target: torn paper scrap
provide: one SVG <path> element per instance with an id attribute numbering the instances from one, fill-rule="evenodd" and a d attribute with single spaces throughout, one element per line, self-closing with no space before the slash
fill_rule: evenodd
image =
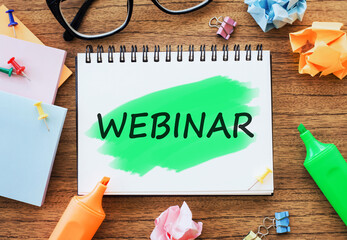
<path id="1" fill-rule="evenodd" d="M 341 79 L 347 75 L 347 41 L 346 32 L 340 30 L 343 25 L 342 23 L 330 22 L 314 22 L 311 27 L 302 30 L 294 33 L 289 34 L 292 51 L 300 54 L 299 63 L 299 73 L 304 74 L 310 74 L 312 77 L 321 72 L 320 76 L 324 76 L 332 73 L 337 77 Z"/>
<path id="2" fill-rule="evenodd" d="M 153 240 L 192 240 L 196 238 L 201 235 L 202 227 L 202 222 L 197 223 L 192 220 L 192 214 L 186 202 L 182 202 L 184 203 L 180 209 L 179 206 L 174 206 L 170 207 L 159 216 L 155 221 L 155 227 L 150 237 Z"/>
<path id="3" fill-rule="evenodd" d="M 244 0 L 245 3 L 248 4 L 248 8 L 247 12 L 251 14 L 251 15 L 264 32 L 266 32 L 274 28 L 280 28 L 287 24 L 287 23 L 291 24 L 298 19 L 302 21 L 305 12 L 307 7 L 306 0 Z"/>

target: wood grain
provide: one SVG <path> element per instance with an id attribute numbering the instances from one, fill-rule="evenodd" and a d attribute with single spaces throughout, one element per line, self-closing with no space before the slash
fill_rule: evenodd
<path id="1" fill-rule="evenodd" d="M 347 239 L 347 229 L 318 188 L 302 164 L 305 157 L 305 150 L 296 128 L 301 122 L 311 129 L 315 136 L 325 142 L 335 142 L 343 156 L 347 157 L 347 79 L 339 80 L 332 75 L 321 78 L 298 74 L 298 55 L 291 52 L 288 34 L 310 26 L 313 21 L 336 21 L 347 24 L 347 0 L 308 1 L 308 9 L 303 21 L 288 25 L 278 30 L 273 30 L 265 34 L 246 11 L 248 7 L 241 1 L 216 0 L 206 7 L 194 13 L 178 16 L 167 15 L 155 7 L 150 0 L 136 0 L 131 21 L 127 28 L 122 32 L 109 38 L 87 42 L 77 39 L 71 42 L 65 42 L 62 38 L 63 30 L 49 10 L 44 1 L 34 1 L 4 0 L 5 5 L 16 10 L 16 14 L 46 45 L 68 50 L 66 65 L 75 72 L 74 58 L 78 52 L 84 52 L 86 44 L 107 46 L 112 43 L 117 49 L 124 44 L 129 48 L 132 44 L 141 46 L 147 43 L 152 51 L 155 44 L 175 46 L 182 43 L 186 48 L 190 44 L 198 45 L 203 44 L 216 44 L 220 47 L 227 42 L 230 46 L 238 42 L 244 48 L 245 43 L 250 43 L 253 47 L 258 43 L 262 43 L 265 49 L 272 50 L 274 161 L 275 192 L 273 196 L 203 196 L 113 197 L 108 196 L 104 198 L 104 206 L 107 216 L 94 239 L 148 239 L 154 225 L 154 219 L 170 205 L 181 205 L 184 199 L 191 208 L 195 220 L 204 222 L 203 234 L 199 239 L 241 239 L 251 230 L 256 231 L 264 216 L 273 216 L 275 211 L 289 210 L 292 233 L 284 235 L 271 234 L 267 239 Z M 77 192 L 76 151 L 76 125 L 75 78 L 73 75 L 58 91 L 56 105 L 69 108 L 56 158 L 44 206 L 39 208 L 0 197 L 0 239 L 47 239 L 52 231 L 71 198 Z M 229 15 L 239 23 L 229 42 L 215 35 L 216 29 L 208 28 L 208 21 L 212 16 Z"/>

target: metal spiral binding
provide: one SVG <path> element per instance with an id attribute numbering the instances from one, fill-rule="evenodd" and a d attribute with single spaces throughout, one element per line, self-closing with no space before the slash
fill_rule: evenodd
<path id="1" fill-rule="evenodd" d="M 179 46 L 178 44 L 177 51 L 177 61 L 180 62 L 182 61 L 182 51 L 183 53 L 182 49 L 182 45 L 181 44 L 181 48 L 179 51 Z"/>
<path id="2" fill-rule="evenodd" d="M 104 51 L 103 46 L 102 45 L 98 45 L 97 48 L 97 62 L 100 63 L 102 62 L 102 54 Z"/>
<path id="3" fill-rule="evenodd" d="M 113 63 L 114 62 L 113 55 L 115 53 L 115 49 L 113 45 L 110 45 L 108 48 L 108 61 L 109 63 Z"/>
<path id="4" fill-rule="evenodd" d="M 125 57 L 126 47 L 123 45 L 121 45 L 120 48 L 120 62 L 125 62 Z"/>
<path id="5" fill-rule="evenodd" d="M 257 49 L 256 49 L 258 53 L 257 55 L 257 59 L 258 61 L 262 61 L 263 59 L 263 55 L 262 44 L 258 44 L 257 47 Z"/>
<path id="6" fill-rule="evenodd" d="M 166 62 L 170 62 L 171 60 L 171 45 L 166 45 Z"/>
<path id="7" fill-rule="evenodd" d="M 228 57 L 229 53 L 228 49 L 228 45 L 223 45 L 223 61 L 228 61 Z"/>
<path id="8" fill-rule="evenodd" d="M 217 61 L 217 46 L 216 45 L 212 45 L 211 48 L 212 55 L 211 60 L 213 61 Z"/>
<path id="9" fill-rule="evenodd" d="M 160 46 L 159 45 L 155 45 L 154 52 L 154 62 L 159 62 L 160 58 L 159 60 Z"/>
<path id="10" fill-rule="evenodd" d="M 87 45 L 86 48 L 86 63 L 91 63 L 91 58 L 90 54 L 93 53 L 93 47 L 91 45 Z"/>
<path id="11" fill-rule="evenodd" d="M 112 44 L 108 48 L 108 62 L 113 64 L 114 60 L 115 48 Z M 233 51 L 235 52 L 234 61 L 241 61 L 240 45 L 235 43 Z M 91 53 L 93 53 L 93 47 L 90 45 L 86 45 L 86 63 L 91 63 Z M 263 61 L 263 51 L 262 44 L 258 44 L 256 48 L 257 54 L 257 61 Z M 137 62 L 137 46 L 132 44 L 131 49 L 131 62 Z M 97 62 L 102 64 L 102 54 L 104 50 L 102 45 L 98 45 L 96 53 L 97 53 Z M 182 45 L 177 45 L 177 61 L 182 63 L 183 59 L 183 49 Z M 222 49 L 223 55 L 223 61 L 229 61 L 229 52 L 228 45 L 224 44 Z M 251 44 L 247 44 L 245 47 L 246 54 L 245 59 L 247 61 L 251 61 L 252 53 L 251 48 Z M 194 61 L 195 55 L 194 49 L 194 45 L 189 45 L 188 55 L 189 53 L 188 59 L 190 62 Z M 211 61 L 217 61 L 217 45 L 211 45 Z M 154 51 L 154 62 L 159 62 L 160 50 L 160 46 L 155 44 Z M 166 53 L 165 62 L 171 62 L 172 57 L 171 54 L 171 45 L 166 45 Z M 206 54 L 205 45 L 200 45 L 200 61 L 206 61 Z M 143 45 L 143 53 L 142 62 L 148 62 L 148 45 Z M 123 44 L 120 47 L 120 62 L 125 62 L 125 58 L 126 48 Z"/>
<path id="12" fill-rule="evenodd" d="M 148 45 L 144 46 L 143 44 L 143 62 L 148 62 Z"/>
<path id="13" fill-rule="evenodd" d="M 132 45 L 131 50 L 131 62 L 136 62 L 136 60 L 137 46 L 135 45 L 136 46 Z"/>
<path id="14" fill-rule="evenodd" d="M 245 46 L 246 56 L 246 61 L 251 61 L 251 44 Z"/>
<path id="15" fill-rule="evenodd" d="M 201 45 L 200 48 L 200 61 L 205 61 L 206 57 L 205 45 Z"/>
<path id="16" fill-rule="evenodd" d="M 239 44 L 235 45 L 237 44 L 234 45 L 234 50 L 235 54 L 234 61 L 240 61 L 240 45 Z"/>
<path id="17" fill-rule="evenodd" d="M 189 45 L 189 59 L 190 63 L 192 61 L 194 61 L 194 45 Z"/>

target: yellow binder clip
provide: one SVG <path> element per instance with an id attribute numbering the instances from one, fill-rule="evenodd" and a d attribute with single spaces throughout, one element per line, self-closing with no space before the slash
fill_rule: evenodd
<path id="1" fill-rule="evenodd" d="M 250 233 L 242 240 L 261 240 L 261 238 L 260 238 L 252 231 L 248 232 Z"/>

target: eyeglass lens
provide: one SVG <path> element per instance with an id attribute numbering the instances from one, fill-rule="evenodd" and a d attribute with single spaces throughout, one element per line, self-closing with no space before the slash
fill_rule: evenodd
<path id="1" fill-rule="evenodd" d="M 85 14 L 81 23 L 77 31 L 82 34 L 93 36 L 94 35 L 106 33 L 114 30 L 118 28 L 123 25 L 127 18 L 128 13 L 127 4 L 127 0 L 69 0 L 61 2 L 61 12 L 66 22 L 70 24 L 78 12 L 82 10 L 79 9 L 87 7 Z"/>
<path id="2" fill-rule="evenodd" d="M 123 25 L 127 18 L 128 14 L 127 0 L 69 0 L 65 1 L 62 1 L 60 6 L 61 12 L 66 22 L 70 24 L 78 13 L 84 12 L 85 14 L 81 23 L 77 30 L 80 34 L 91 36 L 111 32 Z M 207 0 L 158 0 L 158 3 L 165 9 L 173 11 L 181 11 L 193 8 L 207 1 Z M 148 0 L 144 5 L 149 3 Z M 85 8 L 85 12 L 81 10 Z"/>
<path id="3" fill-rule="evenodd" d="M 158 0 L 158 2 L 160 5 L 168 10 L 175 11 L 180 11 L 193 8 L 207 1 L 205 0 Z"/>

